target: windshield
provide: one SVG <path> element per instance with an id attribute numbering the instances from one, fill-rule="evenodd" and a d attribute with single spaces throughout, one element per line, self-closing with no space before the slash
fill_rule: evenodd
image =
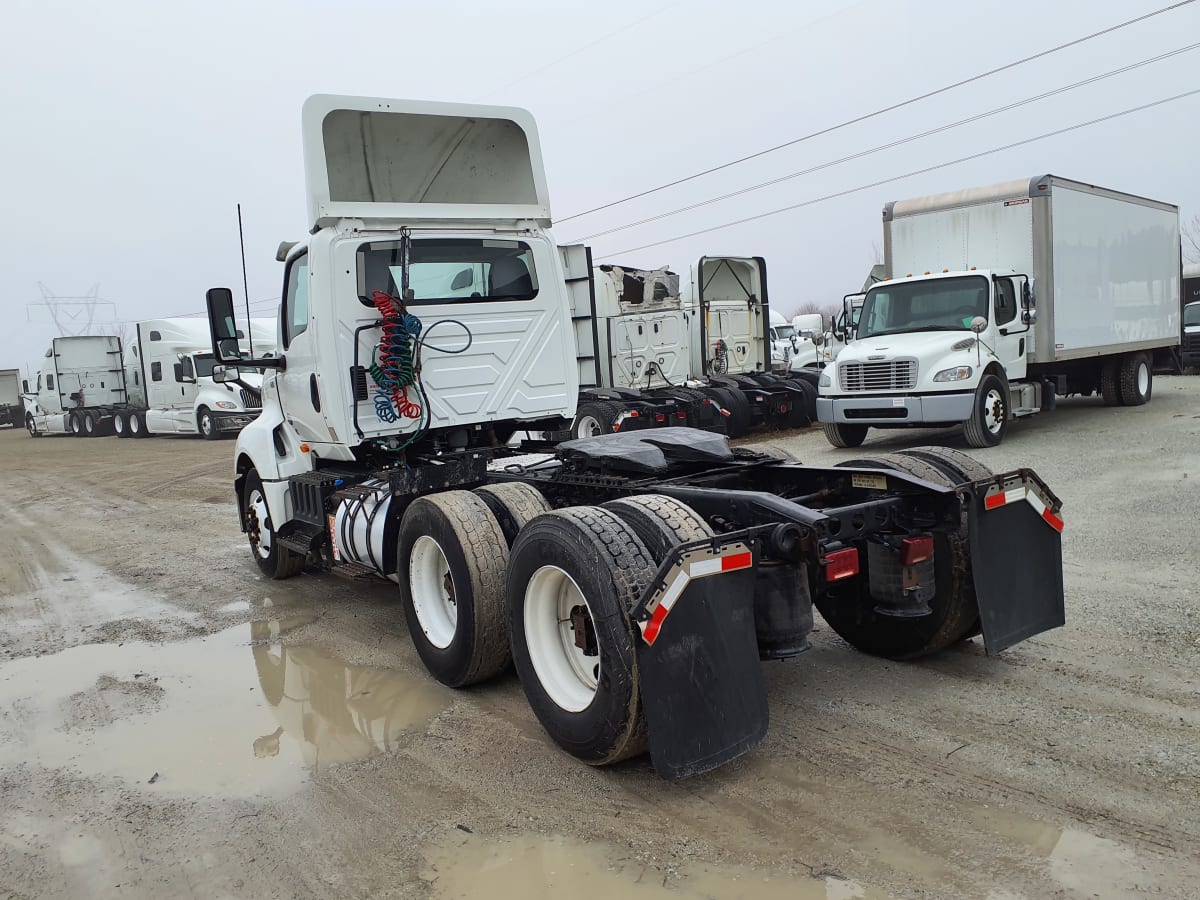
<path id="1" fill-rule="evenodd" d="M 410 303 L 416 304 L 465 300 L 484 301 L 533 299 L 538 294 L 538 283 L 531 246 L 519 240 L 437 238 L 412 240 L 409 262 L 409 286 L 413 293 Z M 373 306 L 372 294 L 377 290 L 399 298 L 402 278 L 402 243 L 398 241 L 363 244 L 358 253 L 358 281 L 360 302 Z"/>
<path id="2" fill-rule="evenodd" d="M 789 325 L 779 325 L 774 327 L 775 332 L 778 339 L 789 339 L 795 336 L 796 332 L 793 326 Z"/>
<path id="3" fill-rule="evenodd" d="M 195 368 L 195 373 L 197 377 L 211 377 L 213 373 L 213 369 L 216 364 L 215 356 L 209 352 L 208 354 L 196 354 L 193 356 Z"/>
<path id="4" fill-rule="evenodd" d="M 1186 326 L 1195 326 L 1200 325 L 1200 303 L 1194 303 L 1185 306 L 1183 314 L 1183 324 Z"/>
<path id="5" fill-rule="evenodd" d="M 974 316 L 988 317 L 988 282 L 982 275 L 963 277 L 895 283 L 871 289 L 865 298 L 859 320 L 857 338 L 916 331 L 969 330 Z"/>

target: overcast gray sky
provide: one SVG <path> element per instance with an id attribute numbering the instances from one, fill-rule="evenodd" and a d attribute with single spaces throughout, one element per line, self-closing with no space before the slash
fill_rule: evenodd
<path id="1" fill-rule="evenodd" d="M 299 123 L 302 100 L 313 92 L 496 103 L 527 107 L 538 120 L 556 220 L 849 119 L 1162 7 L 1169 0 L 1009 0 L 1004 4 L 938 0 L 810 0 L 806 2 L 683 2 L 611 0 L 604 4 L 522 3 L 297 2 L 6 0 L 0 71 L 0 168 L 8 224 L 0 253 L 0 297 L 8 324 L 0 332 L 0 368 L 35 366 L 56 330 L 47 309 L 26 305 L 40 298 L 39 281 L 57 295 L 84 295 L 95 283 L 114 306 L 97 309 L 97 330 L 103 323 L 201 311 L 207 286 L 241 286 L 235 203 L 244 204 L 251 302 L 277 298 L 282 268 L 272 259 L 279 240 L 301 238 L 306 229 Z M 1200 96 L 734 227 L 631 252 L 622 251 L 910 172 L 1200 87 L 1200 49 L 1071 92 L 761 190 L 591 241 L 597 259 L 683 271 L 702 254 L 764 255 L 768 263 L 770 302 L 786 314 L 803 302 L 833 303 L 862 283 L 881 235 L 880 208 L 888 201 L 1049 172 L 1179 204 L 1186 218 L 1200 211 L 1200 185 L 1195 166 Z M 1200 2 L 763 158 L 555 227 L 562 243 L 897 140 L 1200 41 Z"/>

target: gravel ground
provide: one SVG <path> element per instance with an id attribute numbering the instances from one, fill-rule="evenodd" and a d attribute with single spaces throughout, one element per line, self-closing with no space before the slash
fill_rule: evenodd
<path id="1" fill-rule="evenodd" d="M 712 774 L 672 784 L 657 780 L 645 758 L 600 771 L 580 765 L 548 743 L 511 674 L 466 692 L 445 690 L 425 675 L 406 632 L 394 585 L 306 574 L 282 584 L 261 579 L 236 528 L 230 485 L 232 442 L 47 438 L 0 430 L 0 480 L 8 512 L 0 526 L 7 552 L 0 585 L 0 897 L 469 897 L 798 898 L 905 897 L 990 898 L 1196 896 L 1200 859 L 1200 378 L 1161 378 L 1149 407 L 1110 410 L 1092 399 L 1064 401 L 1056 412 L 1012 425 L 1003 447 L 971 453 L 995 470 L 1032 466 L 1064 501 L 1067 625 L 988 659 L 977 640 L 923 662 L 900 664 L 858 655 L 819 622 L 812 653 L 766 668 L 773 721 L 762 747 Z M 768 437 L 812 464 L 933 442 L 964 448 L 956 432 L 873 432 L 861 451 L 835 451 L 812 429 Z"/>

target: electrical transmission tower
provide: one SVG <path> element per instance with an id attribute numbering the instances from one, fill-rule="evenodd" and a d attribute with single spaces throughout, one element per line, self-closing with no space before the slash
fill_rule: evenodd
<path id="1" fill-rule="evenodd" d="M 102 305 L 111 308 L 115 317 L 116 305 L 99 297 L 99 284 L 94 285 L 85 295 L 77 296 L 56 295 L 43 284 L 39 282 L 38 287 L 42 295 L 40 300 L 36 300 L 27 304 L 27 320 L 33 308 L 44 307 L 48 310 L 60 336 L 75 336 L 91 334 L 98 310 Z"/>

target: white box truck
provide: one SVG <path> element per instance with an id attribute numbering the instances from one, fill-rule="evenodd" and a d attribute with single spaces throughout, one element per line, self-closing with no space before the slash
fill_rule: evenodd
<path id="1" fill-rule="evenodd" d="M 175 318 L 143 321 L 135 324 L 135 337 L 125 347 L 118 336 L 76 336 L 55 338 L 33 389 L 26 397 L 25 424 L 31 435 L 54 434 L 97 436 L 114 432 L 120 437 L 141 437 L 151 434 L 199 434 L 209 439 L 239 430 L 255 418 L 261 409 L 261 375 L 249 369 L 237 384 L 218 384 L 211 378 L 215 361 L 206 320 Z M 276 351 L 275 319 L 253 319 L 250 328 L 256 354 L 269 358 Z"/>
<path id="2" fill-rule="evenodd" d="M 0 425 L 20 426 L 23 420 L 23 409 L 20 374 L 18 369 L 1 369 L 0 374 Z"/>
<path id="3" fill-rule="evenodd" d="M 870 428 L 962 426 L 968 443 L 979 448 L 1000 443 L 1011 419 L 1054 408 L 1056 395 L 1102 395 L 1108 405 L 1139 405 L 1150 401 L 1155 363 L 1169 365 L 1180 340 L 1180 230 L 1177 206 L 1049 175 L 888 204 L 883 211 L 886 279 L 867 290 L 854 339 L 822 374 L 817 414 L 832 445 L 860 446 Z"/>

